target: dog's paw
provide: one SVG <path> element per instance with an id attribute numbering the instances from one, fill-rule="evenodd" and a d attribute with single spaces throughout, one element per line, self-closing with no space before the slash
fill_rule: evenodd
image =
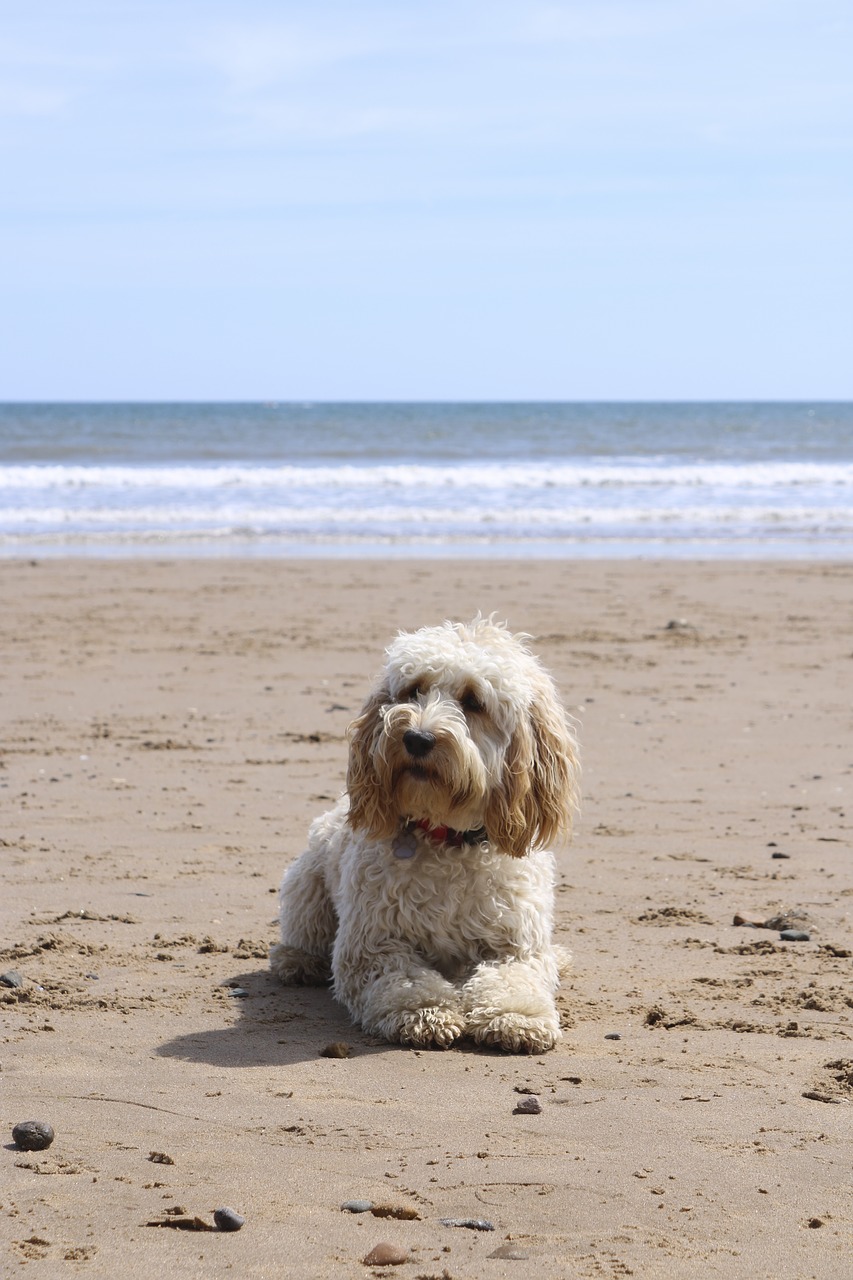
<path id="1" fill-rule="evenodd" d="M 552 1049 L 561 1036 L 557 1020 L 551 1017 L 530 1017 L 517 1013 L 506 1013 L 492 1017 L 478 1026 L 469 1026 L 469 1034 L 477 1043 L 501 1049 L 510 1053 L 538 1054 Z"/>
<path id="2" fill-rule="evenodd" d="M 281 944 L 277 944 L 270 949 L 270 967 L 275 976 L 286 985 L 325 985 L 331 980 L 331 966 L 328 957 L 308 953 L 300 949 Z"/>
<path id="3" fill-rule="evenodd" d="M 460 1015 L 454 1010 L 439 1006 L 427 1006 L 413 1010 L 407 1010 L 387 1018 L 380 1032 L 386 1039 L 414 1047 L 428 1047 L 447 1048 L 463 1034 L 464 1025 Z"/>

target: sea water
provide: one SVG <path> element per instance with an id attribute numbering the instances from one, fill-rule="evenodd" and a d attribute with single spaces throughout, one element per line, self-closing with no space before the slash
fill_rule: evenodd
<path id="1" fill-rule="evenodd" d="M 0 404 L 0 555 L 99 554 L 283 555 L 853 557 L 853 403 L 279 404 Z"/>

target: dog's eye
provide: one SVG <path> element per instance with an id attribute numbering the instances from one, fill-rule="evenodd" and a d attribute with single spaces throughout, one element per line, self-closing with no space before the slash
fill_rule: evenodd
<path id="1" fill-rule="evenodd" d="M 473 691 L 468 690 L 460 697 L 460 704 L 464 711 L 475 714 L 481 712 L 485 709 L 483 704 Z"/>
<path id="2" fill-rule="evenodd" d="M 416 684 L 404 692 L 402 700 L 405 701 L 417 701 L 418 697 L 423 691 L 418 683 Z"/>

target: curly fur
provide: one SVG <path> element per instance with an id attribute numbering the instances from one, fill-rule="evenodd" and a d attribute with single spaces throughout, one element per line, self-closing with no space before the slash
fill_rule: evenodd
<path id="1" fill-rule="evenodd" d="M 280 893 L 281 942 L 271 951 L 271 968 L 286 983 L 334 983 L 334 993 L 366 1031 L 395 1042 L 446 1047 L 462 1036 L 512 1052 L 540 1052 L 552 1047 L 561 1034 L 554 998 L 568 955 L 552 943 L 554 860 L 544 846 L 569 831 L 578 796 L 577 744 L 551 679 L 528 649 L 525 636 L 514 636 L 492 621 L 478 618 L 468 625 L 449 623 L 399 635 L 389 647 L 384 672 L 351 729 L 346 796 L 311 826 L 308 849 L 285 874 Z"/>

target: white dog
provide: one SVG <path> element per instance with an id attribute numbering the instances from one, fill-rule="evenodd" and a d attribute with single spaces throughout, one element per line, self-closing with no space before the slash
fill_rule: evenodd
<path id="1" fill-rule="evenodd" d="M 447 1047 L 461 1035 L 514 1053 L 550 1050 L 561 1035 L 554 997 L 569 954 L 552 944 L 554 859 L 541 847 L 569 829 L 576 804 L 578 769 L 575 739 L 550 678 L 518 635 L 479 617 L 470 626 L 450 623 L 401 635 L 389 646 L 384 674 L 351 728 L 347 796 L 311 826 L 308 849 L 286 873 L 280 892 L 281 942 L 271 951 L 271 968 L 286 983 L 318 984 L 333 980 L 335 994 L 367 1032 L 406 1045 Z"/>

